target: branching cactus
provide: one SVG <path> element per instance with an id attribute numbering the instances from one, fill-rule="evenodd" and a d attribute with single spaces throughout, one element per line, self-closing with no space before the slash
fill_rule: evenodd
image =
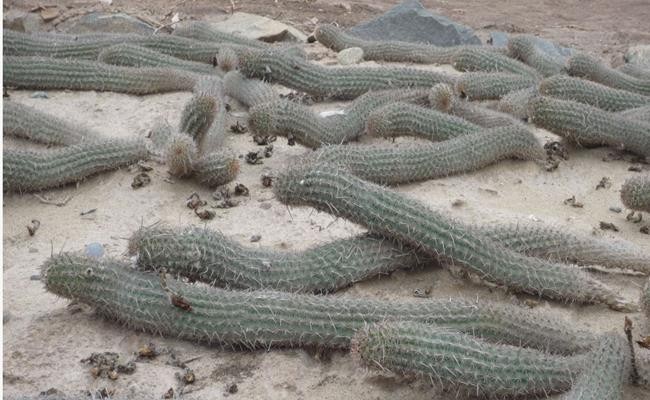
<path id="1" fill-rule="evenodd" d="M 650 79 L 634 77 L 607 66 L 598 60 L 585 54 L 576 54 L 569 59 L 567 63 L 567 69 L 570 75 L 581 77 L 615 88 L 626 90 L 648 96 L 650 96 Z"/>
<path id="2" fill-rule="evenodd" d="M 645 105 L 647 106 L 643 106 L 622 111 L 619 112 L 618 115 L 636 120 L 647 123 L 650 123 L 650 105 Z"/>
<path id="3" fill-rule="evenodd" d="M 245 77 L 269 80 L 297 90 L 305 92 L 315 96 L 340 99 L 353 99 L 371 90 L 423 87 L 428 87 L 441 82 L 450 83 L 454 81 L 454 77 L 438 72 L 412 68 L 396 67 L 328 67 L 296 57 L 292 57 L 272 49 L 266 50 L 248 49 L 240 53 L 239 68 Z"/>
<path id="4" fill-rule="evenodd" d="M 3 101 L 3 134 L 19 137 L 31 140 L 35 142 L 50 145 L 70 145 L 79 144 L 89 135 L 95 140 L 99 135 L 92 132 L 86 128 L 40 111 L 35 108 L 11 101 Z"/>
<path id="5" fill-rule="evenodd" d="M 100 140 L 85 141 L 79 144 L 59 149 L 50 150 L 42 152 L 3 149 L 3 189 L 9 191 L 28 192 L 51 188 L 80 181 L 87 177 L 97 173 L 118 168 L 148 158 L 149 153 L 144 142 L 140 140 L 131 140 L 106 139 Z"/>
<path id="6" fill-rule="evenodd" d="M 369 324 L 390 320 L 409 320 L 471 333 L 488 340 L 525 346 L 561 353 L 585 352 L 593 345 L 594 337 L 589 333 L 567 327 L 566 323 L 541 312 L 532 316 L 530 310 L 512 306 L 454 299 L 410 301 L 384 301 L 354 298 L 296 294 L 268 291 L 234 291 L 187 284 L 169 277 L 165 279 L 156 274 L 135 271 L 129 264 L 113 259 L 99 259 L 65 253 L 51 258 L 42 266 L 41 276 L 47 290 L 59 296 L 76 300 L 94 307 L 100 315 L 136 329 L 197 342 L 220 344 L 240 348 L 319 345 L 330 348 L 348 348 L 355 332 Z"/>
<path id="7" fill-rule="evenodd" d="M 562 60 L 551 56 L 547 53 L 540 50 L 537 44 L 537 40 L 534 36 L 528 35 L 519 35 L 515 36 L 511 36 L 508 41 L 508 50 L 511 57 L 518 59 L 537 70 L 540 74 L 546 77 L 565 73 Z"/>
<path id="8" fill-rule="evenodd" d="M 528 102 L 539 93 L 537 86 L 532 86 L 530 87 L 510 92 L 501 98 L 497 107 L 498 111 L 509 114 L 519 119 L 524 120 L 528 118 Z"/>
<path id="9" fill-rule="evenodd" d="M 564 391 L 570 388 L 573 380 L 580 372 L 585 358 L 583 355 L 568 357 L 552 355 L 535 350 L 500 344 L 492 344 L 463 333 L 414 322 L 386 322 L 363 329 L 354 338 L 352 344 L 352 352 L 359 355 L 366 365 L 373 366 L 404 374 L 416 374 L 443 385 L 451 385 L 470 395 L 494 398 L 501 398 L 518 396 L 545 395 Z"/>
<path id="10" fill-rule="evenodd" d="M 640 176 L 628 179 L 621 188 L 621 199 L 624 205 L 629 209 L 641 211 L 650 212 L 650 175 L 643 176 Z"/>
<path id="11" fill-rule="evenodd" d="M 256 79 L 249 79 L 244 77 L 237 71 L 230 71 L 223 77 L 223 86 L 224 94 L 237 100 L 248 107 L 252 107 L 261 104 L 278 100 L 280 96 L 271 85 Z"/>
<path id="12" fill-rule="evenodd" d="M 539 86 L 539 92 L 544 95 L 553 97 L 565 100 L 569 100 L 591 105 L 607 111 L 620 111 L 650 104 L 650 97 L 634 93 L 624 90 L 616 89 L 594 82 L 583 79 L 558 75 L 546 79 L 541 82 Z"/>
<path id="13" fill-rule="evenodd" d="M 549 130 L 559 135 L 563 136 L 580 145 L 589 146 L 605 145 L 620 148 L 645 156 L 650 155 L 650 124 L 628 118 L 587 105 L 571 101 L 561 100 L 544 96 L 539 96 L 532 99 L 529 104 L 529 116 L 534 124 Z"/>
<path id="14" fill-rule="evenodd" d="M 503 73 L 527 76 L 533 79 L 539 79 L 539 75 L 535 69 L 519 61 L 507 56 L 485 48 L 479 47 L 475 48 L 466 48 L 458 52 L 454 58 L 453 63 L 454 68 L 460 71 L 475 71 L 487 73 Z"/>
<path id="15" fill-rule="evenodd" d="M 137 68 L 114 66 L 92 61 L 35 57 L 4 57 L 3 64 L 3 71 L 4 85 L 21 89 L 32 89 L 55 90 L 60 89 L 109 91 L 141 95 L 177 91 L 191 91 L 196 81 L 196 75 L 187 72 L 169 69 L 157 68 Z"/>
<path id="16" fill-rule="evenodd" d="M 475 73 L 468 73 L 464 74 L 457 80 L 455 88 L 462 98 L 466 98 L 469 100 L 486 100 L 499 99 L 511 92 L 527 88 L 537 84 L 539 79 L 525 75 L 520 75 L 504 73 L 487 73 L 477 72 Z"/>
<path id="17" fill-rule="evenodd" d="M 444 215 L 434 211 L 422 204 L 399 193 L 361 179 L 337 165 L 330 163 L 296 163 L 281 173 L 274 184 L 274 190 L 279 200 L 287 204 L 308 205 L 365 226 L 370 232 L 408 244 L 425 252 L 457 263 L 486 280 L 507 286 L 512 289 L 549 298 L 584 303 L 604 303 L 617 310 L 634 310 L 636 306 L 619 296 L 615 291 L 575 267 L 524 256 L 500 245 L 496 242 L 476 233 Z"/>

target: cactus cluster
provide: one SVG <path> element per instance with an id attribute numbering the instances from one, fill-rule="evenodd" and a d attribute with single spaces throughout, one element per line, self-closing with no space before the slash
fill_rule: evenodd
<path id="1" fill-rule="evenodd" d="M 543 76 L 547 77 L 564 73 L 564 66 L 562 60 L 558 59 L 539 49 L 536 37 L 529 35 L 517 35 L 509 38 L 507 46 L 509 55 L 514 58 L 519 59 L 536 70 Z"/>
<path id="2" fill-rule="evenodd" d="M 269 102 L 276 101 L 280 96 L 271 85 L 256 79 L 249 79 L 244 77 L 237 71 L 229 71 L 223 78 L 223 90 L 224 94 L 239 101 L 246 106 L 249 107 Z"/>
<path id="3" fill-rule="evenodd" d="M 85 127 L 72 123 L 66 121 L 52 115 L 42 112 L 35 108 L 11 101 L 3 101 L 3 134 L 19 137 L 31 140 L 35 142 L 50 145 L 72 145 L 80 143 L 88 136 L 94 139 L 98 136 Z"/>
<path id="4" fill-rule="evenodd" d="M 539 75 L 535 69 L 517 60 L 484 47 L 476 47 L 474 48 L 466 48 L 458 51 L 453 60 L 453 65 L 457 70 L 462 71 L 491 73 L 495 72 L 507 74 L 523 75 L 533 79 L 539 79 Z"/>
<path id="5" fill-rule="evenodd" d="M 604 303 L 616 310 L 632 310 L 635 306 L 619 296 L 615 291 L 574 267 L 525 256 L 505 248 L 494 241 L 474 232 L 446 216 L 432 210 L 418 202 L 386 188 L 363 180 L 338 166 L 327 163 L 297 163 L 280 174 L 274 185 L 274 190 L 279 200 L 287 204 L 308 205 L 365 226 L 370 232 L 394 239 L 419 249 L 426 253 L 458 263 L 469 271 L 478 275 L 485 280 L 504 285 L 512 289 L 549 298 L 584 303 Z"/>
<path id="6" fill-rule="evenodd" d="M 498 99 L 514 91 L 528 88 L 537 84 L 538 79 L 527 75 L 520 75 L 504 73 L 492 73 L 476 72 L 474 73 L 466 73 L 457 79 L 455 90 L 460 94 L 460 96 L 469 100 L 487 100 Z"/>
<path id="7" fill-rule="evenodd" d="M 629 209 L 641 211 L 650 212 L 650 175 L 632 177 L 625 181 L 621 189 L 621 199 L 624 205 Z"/>
<path id="8" fill-rule="evenodd" d="M 615 88 L 650 96 L 650 78 L 638 78 L 627 74 L 607 66 L 598 60 L 585 54 L 576 54 L 567 61 L 567 69 L 570 75 L 581 77 Z"/>

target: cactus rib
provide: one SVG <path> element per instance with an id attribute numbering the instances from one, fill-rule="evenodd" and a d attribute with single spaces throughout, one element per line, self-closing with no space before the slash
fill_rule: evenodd
<path id="1" fill-rule="evenodd" d="M 594 339 L 591 333 L 568 329 L 564 323 L 542 313 L 531 317 L 529 311 L 512 306 L 449 299 L 418 301 L 389 302 L 376 300 L 312 295 L 269 291 L 234 291 L 188 284 L 169 278 L 165 279 L 168 290 L 161 288 L 161 279 L 155 274 L 136 271 L 129 264 L 113 259 L 97 259 L 65 253 L 47 260 L 41 270 L 42 279 L 48 291 L 62 297 L 74 299 L 95 307 L 99 314 L 133 328 L 193 341 L 248 348 L 258 347 L 319 345 L 330 348 L 348 348 L 355 332 L 364 325 L 389 320 L 410 320 L 464 331 L 493 340 L 563 353 L 583 352 L 589 349 Z M 169 293 L 179 295 L 192 307 L 187 311 L 171 305 Z"/>
<path id="2" fill-rule="evenodd" d="M 262 81 L 255 79 L 248 79 L 244 77 L 237 71 L 230 71 L 223 77 L 223 86 L 224 94 L 237 100 L 249 108 L 259 104 L 275 101 L 279 98 L 279 95 L 272 86 Z"/>
<path id="3" fill-rule="evenodd" d="M 479 234 L 475 234 L 455 221 L 403 195 L 359 178 L 335 165 L 320 163 L 304 163 L 291 166 L 281 173 L 274 184 L 274 190 L 279 200 L 287 204 L 309 205 L 360 224 L 368 228 L 370 232 L 403 242 L 434 256 L 439 256 L 459 263 L 470 271 L 489 281 L 505 285 L 513 289 L 545 297 L 584 303 L 604 303 L 616 310 L 630 310 L 635 308 L 610 288 L 574 267 L 525 256 L 510 250 Z"/>
<path id="4" fill-rule="evenodd" d="M 650 124 L 635 120 L 626 118 L 615 113 L 608 112 L 585 104 L 542 96 L 539 96 L 530 100 L 529 107 L 529 116 L 534 124 L 549 130 L 559 135 L 566 137 L 578 144 L 586 146 L 595 146 L 604 145 L 616 147 L 622 147 L 627 150 L 645 156 L 650 155 Z"/>
<path id="5" fill-rule="evenodd" d="M 213 123 L 219 107 L 223 107 L 221 81 L 213 77 L 207 78 L 208 77 L 198 80 L 193 89 L 193 96 L 186 104 L 182 113 L 179 126 L 179 132 L 190 135 L 198 145 L 200 151 L 204 138 Z"/>
<path id="6" fill-rule="evenodd" d="M 477 72 L 475 73 L 467 73 L 458 78 L 455 89 L 461 96 L 470 100 L 484 100 L 499 99 L 511 92 L 531 87 L 537 83 L 538 79 L 531 76 L 502 73 L 489 73 Z"/>
<path id="7" fill-rule="evenodd" d="M 641 65 L 635 64 L 626 63 L 621 66 L 618 70 L 628 75 L 641 79 L 650 79 L 650 67 L 645 67 Z"/>
<path id="8" fill-rule="evenodd" d="M 634 77 L 609 67 L 605 65 L 595 58 L 582 54 L 576 54 L 567 61 L 567 69 L 570 75 L 581 77 L 615 88 L 650 96 L 650 79 L 646 79 Z"/>
<path id="9" fill-rule="evenodd" d="M 625 181 L 621 189 L 621 199 L 624 205 L 629 209 L 641 211 L 650 212 L 650 175 L 640 176 L 631 178 Z"/>
<path id="10" fill-rule="evenodd" d="M 537 45 L 535 37 L 530 35 L 518 35 L 509 38 L 507 46 L 509 54 L 512 57 L 520 60 L 532 67 L 545 77 L 565 73 L 563 63 L 557 59 L 540 50 Z"/>
<path id="11" fill-rule="evenodd" d="M 532 86 L 530 87 L 514 91 L 513 91 L 502 97 L 499 101 L 497 107 L 498 111 L 509 114 L 521 120 L 526 120 L 528 116 L 528 102 L 539 93 L 537 86 Z"/>
<path id="12" fill-rule="evenodd" d="M 618 116 L 619 115 L 623 117 L 633 119 L 647 123 L 650 123 L 650 105 L 640 106 L 642 107 L 633 108 L 618 112 Z"/>
<path id="13" fill-rule="evenodd" d="M 129 140 L 108 139 L 102 140 L 85 141 L 79 144 L 63 148 L 40 152 L 4 149 L 3 154 L 3 166 L 4 170 L 3 181 L 4 190 L 25 192 L 41 190 L 79 181 L 91 175 L 104 171 L 118 168 L 148 158 L 149 154 L 144 142 L 140 140 Z"/>
<path id="14" fill-rule="evenodd" d="M 92 133 L 86 128 L 40 111 L 35 108 L 10 101 L 3 101 L 3 134 L 25 138 L 40 143 L 51 145 L 72 145 L 77 144 L 84 140 L 87 136 L 99 136 Z"/>
<path id="15" fill-rule="evenodd" d="M 460 71 L 467 72 L 502 73 L 527 76 L 533 79 L 539 79 L 539 75 L 535 69 L 519 61 L 489 49 L 480 47 L 476 48 L 466 48 L 459 51 L 454 58 L 453 63 L 454 68 Z"/>
<path id="16" fill-rule="evenodd" d="M 177 91 L 190 91 L 196 82 L 195 75 L 181 71 L 159 68 L 137 68 L 113 66 L 92 61 L 35 57 L 4 57 L 3 64 L 3 76 L 5 85 L 22 89 L 34 89 L 55 90 L 60 89 L 109 91 L 141 95 Z"/>
<path id="17" fill-rule="evenodd" d="M 239 171 L 239 162 L 236 157 L 230 150 L 224 149 L 219 150 L 214 150 L 203 155 L 192 165 L 193 172 L 195 177 L 200 183 L 209 187 L 216 187 L 227 183 L 235 179 Z"/>
<path id="18" fill-rule="evenodd" d="M 532 349 L 524 349 L 515 346 L 489 343 L 466 334 L 447 329 L 443 329 L 420 323 L 399 321 L 373 325 L 361 331 L 354 337 L 352 350 L 368 365 L 373 365 L 396 372 L 414 373 L 428 377 L 431 381 L 442 385 L 450 384 L 471 395 L 499 398 L 529 395 L 545 395 L 564 391 L 570 388 L 572 381 L 581 371 L 584 355 L 567 357 L 551 355 Z"/>

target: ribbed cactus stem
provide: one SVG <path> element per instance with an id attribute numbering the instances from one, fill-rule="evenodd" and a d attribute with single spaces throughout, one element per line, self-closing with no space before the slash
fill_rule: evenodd
<path id="1" fill-rule="evenodd" d="M 234 49 L 225 47 L 221 49 L 219 53 L 216 57 L 216 62 L 219 68 L 223 71 L 229 72 L 237 69 L 239 65 L 239 57 L 237 53 Z"/>
<path id="2" fill-rule="evenodd" d="M 622 65 L 619 69 L 619 71 L 636 78 L 643 79 L 650 79 L 650 67 L 646 66 L 639 65 L 635 64 L 627 63 Z"/>
<path id="3" fill-rule="evenodd" d="M 539 92 L 544 95 L 553 97 L 565 100 L 569 100 L 591 105 L 607 111 L 620 111 L 650 104 L 650 97 L 634 93 L 624 90 L 616 89 L 594 82 L 578 78 L 558 75 L 546 79 L 541 82 L 539 86 Z"/>
<path id="4" fill-rule="evenodd" d="M 581 352 L 590 348 L 594 339 L 590 333 L 567 328 L 566 324 L 543 313 L 537 313 L 532 318 L 531 311 L 507 305 L 459 300 L 385 301 L 365 299 L 298 294 L 268 291 L 237 291 L 191 285 L 166 277 L 167 292 L 161 286 L 161 278 L 155 274 L 136 271 L 130 265 L 117 260 L 91 258 L 69 254 L 61 254 L 46 261 L 41 270 L 42 279 L 48 292 L 94 306 L 100 315 L 136 329 L 197 342 L 217 343 L 234 347 L 254 347 L 318 345 L 330 348 L 347 348 L 356 331 L 368 324 L 389 320 L 409 320 L 446 327 L 475 334 L 491 340 L 545 349 L 561 353 Z M 191 307 L 190 312 L 174 306 L 170 302 L 170 292 L 183 298 Z"/>
<path id="5" fill-rule="evenodd" d="M 528 160 L 544 160 L 544 150 L 532 133 L 523 126 L 511 126 L 495 128 L 461 136 L 440 142 L 396 146 L 388 145 L 366 146 L 326 146 L 310 157 L 316 160 L 326 161 L 345 168 L 360 178 L 371 182 L 393 185 L 442 177 L 476 170 L 506 158 L 516 158 Z"/>
<path id="6" fill-rule="evenodd" d="M 374 325 L 362 330 L 354 337 L 352 350 L 368 365 L 400 373 L 421 375 L 438 384 L 454 386 L 469 395 L 494 398 L 500 398 L 529 395 L 545 395 L 564 391 L 571 387 L 572 381 L 580 372 L 585 357 L 581 355 L 568 357 L 547 354 L 536 350 L 507 345 L 489 343 L 466 334 L 425 324 L 414 322 L 388 322 Z"/>
<path id="7" fill-rule="evenodd" d="M 199 181 L 200 183 L 209 187 L 216 187 L 227 183 L 235 179 L 239 171 L 240 165 L 235 155 L 229 149 L 223 149 L 219 150 L 214 150 L 207 153 L 200 157 L 197 161 L 193 163 L 192 167 L 195 179 Z"/>
<path id="8" fill-rule="evenodd" d="M 640 78 L 634 77 L 607 66 L 598 60 L 590 56 L 583 54 L 576 54 L 567 61 L 567 69 L 570 75 L 581 77 L 615 88 L 650 96 L 650 78 Z"/>
<path id="9" fill-rule="evenodd" d="M 624 205 L 629 209 L 641 211 L 650 212 L 650 175 L 644 175 L 631 178 L 625 181 L 621 189 L 621 199 Z"/>
<path id="10" fill-rule="evenodd" d="M 486 280 L 507 286 L 513 289 L 545 297 L 584 303 L 604 303 L 617 310 L 629 310 L 635 308 L 613 290 L 578 269 L 568 265 L 552 263 L 541 259 L 527 257 L 503 247 L 496 242 L 472 231 L 446 216 L 430 209 L 424 205 L 399 193 L 361 179 L 332 163 L 297 163 L 281 173 L 274 184 L 274 190 L 279 200 L 287 204 L 308 205 L 365 226 L 373 233 L 411 245 L 429 254 L 452 260 Z"/>
<path id="11" fill-rule="evenodd" d="M 103 140 L 90 140 L 68 147 L 41 152 L 3 149 L 3 186 L 5 190 L 24 192 L 36 191 L 80 181 L 89 176 L 97 173 L 121 167 L 148 158 L 149 153 L 145 144 L 142 140 L 128 140 L 107 139 Z"/>
<path id="12" fill-rule="evenodd" d="M 259 48 L 264 48 L 269 46 L 268 44 L 258 40 L 250 39 L 244 37 L 218 30 L 212 27 L 208 23 L 201 21 L 191 21 L 193 22 L 184 23 L 175 28 L 173 32 L 173 35 L 199 40 L 205 42 L 233 44 L 250 47 Z"/>
<path id="13" fill-rule="evenodd" d="M 645 105 L 647 106 L 643 106 L 622 111 L 618 112 L 618 116 L 619 115 L 626 118 L 630 118 L 636 120 L 647 123 L 650 123 L 650 105 Z"/>
<path id="14" fill-rule="evenodd" d="M 224 94 L 237 100 L 248 107 L 252 107 L 256 105 L 278 100 L 280 96 L 271 85 L 256 79 L 249 79 L 244 77 L 237 71 L 230 71 L 223 77 L 223 86 Z"/>
<path id="15" fill-rule="evenodd" d="M 537 84 L 538 79 L 527 75 L 520 75 L 504 73 L 489 73 L 477 72 L 475 73 L 467 73 L 458 78 L 455 89 L 460 95 L 460 96 L 469 100 L 486 100 L 499 99 L 511 92 L 527 88 Z"/>
<path id="16" fill-rule="evenodd" d="M 160 68 L 137 68 L 114 66 L 92 61 L 35 57 L 4 57 L 3 64 L 3 71 L 4 85 L 21 89 L 31 89 L 54 90 L 60 89 L 109 91 L 141 95 L 177 91 L 190 91 L 194 85 L 196 80 L 195 75 L 184 71 Z"/>
<path id="17" fill-rule="evenodd" d="M 497 106 L 498 111 L 509 114 L 519 119 L 527 120 L 528 114 L 528 102 L 539 93 L 537 86 L 532 86 L 530 87 L 510 92 L 501 98 Z"/>
<path id="18" fill-rule="evenodd" d="M 541 75 L 546 77 L 565 73 L 562 60 L 552 56 L 538 48 L 536 37 L 529 35 L 518 35 L 509 37 L 507 48 L 510 56 L 520 60 L 537 70 Z"/>
<path id="19" fill-rule="evenodd" d="M 72 145 L 80 143 L 88 136 L 96 139 L 98 135 L 86 128 L 81 126 L 61 119 L 52 115 L 42 112 L 35 108 L 11 101 L 3 101 L 3 134 L 24 138 L 32 141 L 49 145 Z"/>
<path id="20" fill-rule="evenodd" d="M 168 167 L 169 173 L 173 176 L 181 178 L 190 176 L 193 171 L 193 163 L 198 157 L 198 150 L 196 144 L 191 136 L 183 133 L 173 133 L 165 145 L 165 162 Z"/>
<path id="21" fill-rule="evenodd" d="M 328 67 L 296 57 L 292 57 L 273 49 L 266 50 L 248 49 L 240 53 L 239 66 L 241 73 L 247 77 L 269 80 L 297 90 L 321 97 L 343 99 L 352 99 L 373 90 L 422 87 L 428 87 L 441 82 L 451 83 L 455 78 L 439 72 L 420 69 L 401 67 Z"/>
<path id="22" fill-rule="evenodd" d="M 460 71 L 474 71 L 488 73 L 504 73 L 527 76 L 534 79 L 539 79 L 539 75 L 535 69 L 519 61 L 489 49 L 478 47 L 476 48 L 466 48 L 459 51 L 454 58 L 453 63 L 454 68 Z"/>
<path id="23" fill-rule="evenodd" d="M 608 112 L 585 104 L 542 96 L 538 96 L 529 102 L 529 116 L 534 124 L 549 130 L 559 135 L 563 136 L 580 145 L 589 146 L 596 146 L 603 145 L 626 149 L 631 152 L 645 156 L 650 155 L 650 124 L 626 118 L 615 113 Z"/>
<path id="24" fill-rule="evenodd" d="M 207 133 L 215 118 L 219 107 L 223 107 L 221 80 L 212 77 L 210 78 L 205 77 L 199 80 L 193 88 L 193 96 L 186 104 L 182 113 L 179 128 L 180 132 L 187 134 L 193 138 L 195 142 L 199 144 L 199 149 L 204 137 Z"/>

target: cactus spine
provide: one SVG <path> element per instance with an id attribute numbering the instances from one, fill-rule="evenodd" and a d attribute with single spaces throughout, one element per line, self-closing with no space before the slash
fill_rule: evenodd
<path id="1" fill-rule="evenodd" d="M 167 291 L 162 288 L 160 278 L 155 274 L 136 271 L 129 265 L 113 259 L 96 259 L 64 253 L 47 260 L 41 269 L 42 279 L 48 291 L 62 297 L 74 299 L 95 307 L 99 314 L 133 328 L 198 342 L 215 343 L 235 347 L 253 348 L 258 347 L 319 345 L 331 348 L 347 348 L 355 332 L 367 324 L 389 320 L 410 320 L 465 331 L 491 340 L 522 345 L 563 353 L 582 352 L 591 347 L 594 338 L 589 333 L 568 329 L 564 323 L 544 314 L 530 315 L 530 311 L 511 306 L 451 299 L 395 302 L 338 297 L 307 295 L 268 291 L 234 291 L 186 284 L 170 278 L 166 279 Z M 191 312 L 171 305 L 169 296 L 170 292 L 182 297 L 191 307 Z"/>
<path id="2" fill-rule="evenodd" d="M 538 79 L 525 75 L 519 75 L 503 73 L 487 73 L 477 72 L 464 74 L 456 81 L 456 90 L 461 96 L 471 100 L 484 100 L 499 99 L 511 92 L 531 87 L 537 83 Z"/>
<path id="3" fill-rule="evenodd" d="M 528 76 L 533 79 L 539 79 L 539 75 L 535 69 L 519 61 L 485 48 L 477 47 L 479 48 L 466 48 L 459 51 L 454 58 L 453 63 L 454 68 L 460 71 L 477 71 L 487 73 L 501 73 Z"/>
<path id="4" fill-rule="evenodd" d="M 199 150 L 203 150 L 201 144 L 214 121 L 219 107 L 223 107 L 221 81 L 215 78 L 206 78 L 198 80 L 193 90 L 194 95 L 186 104 L 182 113 L 179 128 L 180 132 L 190 135 L 198 145 Z"/>
<path id="5" fill-rule="evenodd" d="M 77 144 L 84 140 L 90 131 L 85 128 L 40 111 L 35 108 L 10 101 L 3 101 L 3 134 L 25 138 L 40 143 L 51 145 L 72 145 Z M 96 136 L 94 133 L 90 136 Z"/>
<path id="6" fill-rule="evenodd" d="M 545 297 L 585 303 L 602 302 L 617 310 L 629 310 L 635 308 L 608 287 L 576 268 L 525 256 L 507 249 L 479 234 L 475 234 L 455 221 L 425 206 L 398 193 L 360 179 L 335 165 L 319 163 L 293 165 L 280 174 L 274 185 L 276 196 L 284 203 L 297 205 L 306 204 L 358 223 L 368 228 L 371 232 L 409 244 L 429 254 L 453 260 L 486 280 L 505 285 L 510 288 Z"/>
<path id="7" fill-rule="evenodd" d="M 605 65 L 596 59 L 584 54 L 576 54 L 569 59 L 567 63 L 567 69 L 570 75 L 581 77 L 615 88 L 626 90 L 648 96 L 650 96 L 650 79 L 646 79 L 634 77 L 609 67 Z"/>
<path id="8" fill-rule="evenodd" d="M 509 39 L 507 47 L 510 56 L 520 60 L 537 70 L 541 75 L 546 77 L 565 73 L 562 61 L 549 55 L 538 48 L 535 37 L 530 35 L 517 35 Z"/>
<path id="9" fill-rule="evenodd" d="M 621 188 L 621 199 L 624 205 L 629 209 L 641 211 L 650 212 L 650 175 L 643 176 L 640 176 L 628 179 Z"/>

